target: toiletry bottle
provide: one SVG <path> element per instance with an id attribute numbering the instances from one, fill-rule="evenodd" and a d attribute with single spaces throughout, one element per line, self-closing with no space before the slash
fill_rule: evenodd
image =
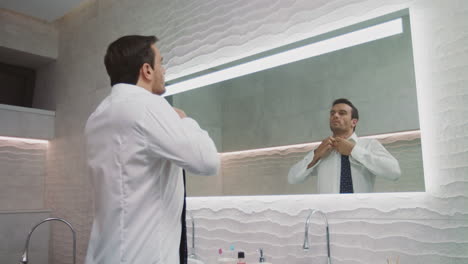
<path id="1" fill-rule="evenodd" d="M 237 255 L 235 251 L 235 247 L 234 245 L 230 245 L 229 250 L 229 257 L 234 258 L 232 259 L 236 259 L 237 257 Z"/>
<path id="2" fill-rule="evenodd" d="M 246 264 L 245 260 L 245 256 L 244 252 L 240 251 L 238 253 L 238 259 L 237 264 Z"/>
<path id="3" fill-rule="evenodd" d="M 229 254 L 225 254 L 221 248 L 218 251 L 219 256 L 217 262 L 218 260 L 218 264 L 236 264 L 237 262 L 235 258 L 229 257 Z"/>

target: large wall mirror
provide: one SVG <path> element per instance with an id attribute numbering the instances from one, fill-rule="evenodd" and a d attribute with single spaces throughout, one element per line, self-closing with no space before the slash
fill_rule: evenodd
<path id="1" fill-rule="evenodd" d="M 167 82 L 168 92 L 177 87 L 189 86 L 190 81 L 204 76 L 258 61 L 255 72 L 168 96 L 169 101 L 195 119 L 209 132 L 222 156 L 222 167 L 218 176 L 213 177 L 187 176 L 187 191 L 189 196 L 250 195 L 307 194 L 317 193 L 317 177 L 311 177 L 301 184 L 288 184 L 288 169 L 317 146 L 321 140 L 331 135 L 329 124 L 329 114 L 332 101 L 338 98 L 347 98 L 358 108 L 360 117 L 356 130 L 358 137 L 376 137 L 398 161 L 401 169 L 401 177 L 395 181 L 376 178 L 373 192 L 425 191 L 419 127 L 419 120 L 414 71 L 410 21 L 407 9 L 282 47 L 195 74 Z M 314 46 L 337 47 L 302 58 L 286 64 L 264 69 L 267 62 L 260 60 L 284 53 L 283 58 L 289 58 L 286 51 Z M 399 24 L 400 30 L 386 35 L 388 23 Z M 355 33 L 368 39 L 362 41 L 350 40 Z M 340 43 L 346 43 L 342 48 Z"/>

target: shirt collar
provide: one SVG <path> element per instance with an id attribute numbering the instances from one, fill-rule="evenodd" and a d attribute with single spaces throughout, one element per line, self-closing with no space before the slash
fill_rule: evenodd
<path id="1" fill-rule="evenodd" d="M 357 134 L 353 132 L 353 134 L 346 140 L 350 140 L 356 143 L 358 139 L 357 135 L 355 135 Z"/>
<path id="2" fill-rule="evenodd" d="M 124 83 L 118 83 L 114 85 L 113 84 L 111 93 L 113 94 L 117 94 L 121 93 L 130 94 L 136 93 L 141 94 L 152 94 L 152 93 L 142 87 L 135 85 Z"/>

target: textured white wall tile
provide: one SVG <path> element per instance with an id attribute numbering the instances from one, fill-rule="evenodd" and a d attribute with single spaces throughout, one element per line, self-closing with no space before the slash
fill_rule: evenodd
<path id="1" fill-rule="evenodd" d="M 468 221 L 418 219 L 412 220 L 376 218 L 362 218 L 350 219 L 348 213 L 341 217 L 330 213 L 329 218 L 331 249 L 333 263 L 385 263 L 385 258 L 400 256 L 402 263 L 464 263 L 468 256 L 466 236 L 468 232 Z M 321 218 L 313 218 L 310 228 L 310 238 L 311 248 L 307 253 L 301 249 L 304 238 L 304 232 L 305 220 L 308 214 L 307 210 L 302 211 L 295 215 L 286 214 L 278 210 L 265 210 L 252 213 L 231 208 L 212 211 L 208 209 L 192 210 L 196 225 L 196 253 L 209 263 L 215 263 L 218 248 L 228 249 L 230 245 L 234 245 L 237 249 L 246 251 L 248 261 L 253 262 L 258 254 L 254 251 L 260 247 L 264 249 L 270 261 L 274 263 L 304 263 L 314 260 L 323 260 L 326 253 L 325 227 Z M 191 226 L 188 230 L 189 239 L 191 236 Z"/>
<path id="2" fill-rule="evenodd" d="M 23 140 L 17 140 L 2 138 L 0 142 L 0 210 L 17 210 L 40 209 L 44 208 L 44 194 L 46 167 L 46 159 L 48 143 L 39 143 Z"/>

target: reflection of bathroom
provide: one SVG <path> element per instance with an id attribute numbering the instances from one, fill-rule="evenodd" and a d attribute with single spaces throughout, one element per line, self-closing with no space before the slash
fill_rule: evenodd
<path id="1" fill-rule="evenodd" d="M 356 131 L 358 136 L 376 137 L 400 164 L 402 174 L 397 181 L 389 181 L 377 176 L 373 192 L 416 191 L 425 191 L 421 150 L 411 34 L 410 20 L 407 12 L 401 11 L 377 18 L 323 35 L 301 41 L 302 59 L 173 95 L 170 99 L 174 105 L 189 112 L 213 137 L 222 160 L 223 165 L 215 180 L 210 178 L 188 177 L 188 194 L 192 196 L 308 194 L 317 193 L 317 177 L 310 177 L 300 184 L 288 184 L 286 176 L 291 166 L 301 159 L 322 140 L 331 135 L 327 120 L 331 101 L 342 96 L 356 103 L 361 114 Z M 325 46 L 331 45 L 333 40 L 347 35 L 349 38 L 359 36 L 356 32 L 367 32 L 380 27 L 400 24 L 402 31 L 385 30 L 389 36 L 368 41 L 364 39 L 353 46 L 310 57 L 306 56 L 308 50 L 321 43 Z M 268 53 L 266 58 L 259 54 L 262 64 L 275 64 L 274 56 L 294 57 L 295 50 L 286 45 Z M 230 63 L 228 67 L 240 68 L 249 63 Z M 215 69 L 223 69 L 223 64 Z"/>
<path id="2" fill-rule="evenodd" d="M 103 63 L 103 54 L 108 43 L 121 35 L 132 34 L 157 35 L 167 70 L 166 79 L 173 79 L 276 47 L 406 9 L 410 15 L 418 115 L 421 133 L 415 141 L 387 142 L 386 147 L 405 157 L 418 144 L 424 159 L 424 180 L 407 184 L 409 192 L 342 195 L 293 195 L 243 196 L 189 197 L 187 220 L 188 252 L 191 257 L 207 264 L 217 263 L 221 252 L 227 257 L 244 251 L 247 264 L 260 262 L 260 247 L 266 263 L 327 263 L 328 254 L 325 218 L 329 225 L 330 263 L 386 263 L 389 259 L 403 263 L 468 263 L 468 155 L 468 139 L 465 116 L 468 75 L 468 32 L 468 4 L 464 1 L 415 0 L 389 1 L 342 0 L 318 2 L 314 1 L 172 1 L 90 0 L 76 2 L 76 6 L 58 6 L 62 1 L 51 1 L 47 17 L 32 3 L 16 9 L 8 3 L 0 3 L 0 78 L 2 85 L 0 92 L 0 223 L 0 263 L 18 263 L 23 253 L 28 234 L 34 226 L 49 217 L 64 219 L 76 230 L 77 263 L 84 263 L 93 214 L 92 191 L 84 155 L 83 125 L 95 106 L 111 91 Z M 73 263 L 73 238 L 69 228 L 63 223 L 53 221 L 40 224 L 30 236 L 28 263 Z M 273 158 L 256 154 L 238 164 L 242 168 L 231 172 L 231 181 L 243 184 L 249 184 L 243 176 L 257 174 L 259 163 L 263 172 L 275 173 L 281 162 L 287 162 L 281 151 Z M 188 188 L 196 188 L 203 195 L 202 181 L 214 181 L 216 187 L 223 184 L 219 177 L 206 177 L 197 182 L 191 178 Z M 289 91 L 286 87 L 278 93 L 277 105 L 287 101 Z M 257 182 L 253 185 L 256 189 L 269 188 L 267 183 Z M 424 192 L 413 192 L 413 183 L 423 187 Z M 304 251 L 306 229 L 309 249 Z M 384 133 L 379 127 L 374 127 L 374 134 Z M 422 169 L 413 168 L 407 173 L 412 174 Z M 364 105 L 373 98 L 361 98 Z M 322 103 L 320 98 L 313 98 L 313 102 Z"/>

